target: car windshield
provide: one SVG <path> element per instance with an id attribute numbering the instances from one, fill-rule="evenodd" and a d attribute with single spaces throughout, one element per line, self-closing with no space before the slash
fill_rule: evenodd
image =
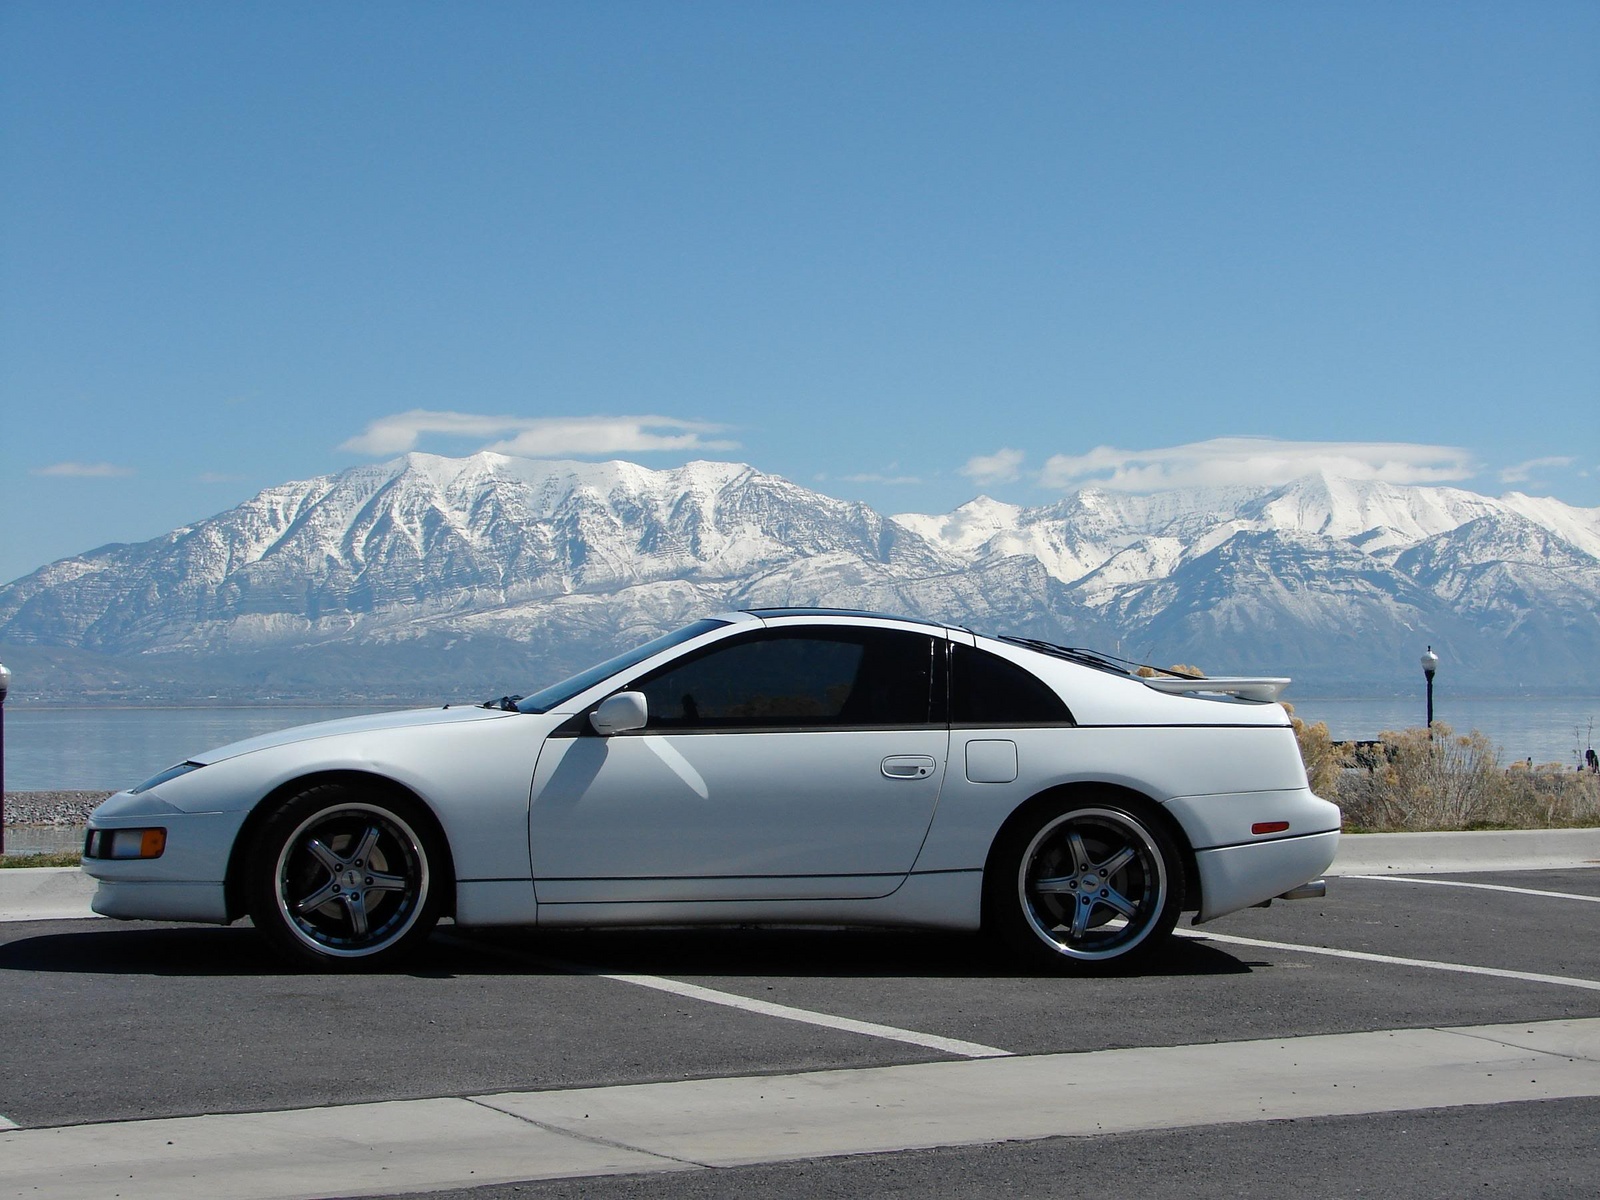
<path id="1" fill-rule="evenodd" d="M 662 651 L 681 644 L 730 622 L 708 618 L 697 621 L 614 657 L 521 699 L 515 707 L 523 713 L 545 713 L 600 682 L 637 664 Z"/>

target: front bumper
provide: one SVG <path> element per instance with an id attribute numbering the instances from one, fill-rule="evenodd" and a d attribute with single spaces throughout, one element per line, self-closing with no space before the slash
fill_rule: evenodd
<path id="1" fill-rule="evenodd" d="M 185 813 L 173 811 L 116 811 L 107 816 L 102 808 L 91 817 L 87 833 L 92 836 L 97 831 L 157 826 L 166 830 L 165 846 L 158 858 L 84 858 L 81 870 L 100 884 L 90 905 L 96 913 L 117 918 L 227 923 L 225 881 L 231 852 L 245 813 Z"/>
<path id="2" fill-rule="evenodd" d="M 102 878 L 91 901 L 93 912 L 115 918 L 229 924 L 224 884 L 220 883 L 199 883 L 109 880 Z"/>

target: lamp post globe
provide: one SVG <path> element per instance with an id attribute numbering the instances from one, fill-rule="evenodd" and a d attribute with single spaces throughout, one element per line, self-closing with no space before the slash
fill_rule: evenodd
<path id="1" fill-rule="evenodd" d="M 1427 726 L 1431 732 L 1434 708 L 1433 701 L 1433 686 L 1439 660 L 1438 656 L 1433 652 L 1430 645 L 1421 657 L 1421 664 L 1426 678 L 1426 714 Z"/>

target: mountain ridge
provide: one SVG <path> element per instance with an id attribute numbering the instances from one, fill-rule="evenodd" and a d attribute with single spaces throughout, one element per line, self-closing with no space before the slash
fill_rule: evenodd
<path id="1" fill-rule="evenodd" d="M 1090 487 L 1034 508 L 978 496 L 948 513 L 883 515 L 863 504 L 832 498 L 742 463 L 699 461 L 660 471 L 629 463 L 521 459 L 487 452 L 461 458 L 418 453 L 265 489 L 236 507 L 142 543 L 113 544 L 60 560 L 0 588 L 0 645 L 62 649 L 61 662 L 102 656 L 175 679 L 271 678 L 273 655 L 303 663 L 301 693 L 317 695 L 317 654 L 359 683 L 366 652 L 377 684 L 409 649 L 421 673 L 444 676 L 467 657 L 544 677 L 718 608 L 784 604 L 875 608 L 1226 669 L 1288 670 L 1304 678 L 1380 679 L 1429 642 L 1455 667 L 1520 685 L 1591 682 L 1600 644 L 1600 512 L 1514 492 L 1498 499 L 1455 488 L 1399 485 L 1314 474 L 1287 483 L 1132 494 Z M 500 650 L 466 656 L 462 647 L 473 640 Z M 77 686 L 90 668 L 62 669 Z"/>

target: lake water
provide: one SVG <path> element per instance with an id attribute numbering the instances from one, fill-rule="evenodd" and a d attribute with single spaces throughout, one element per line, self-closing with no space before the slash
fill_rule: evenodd
<path id="1" fill-rule="evenodd" d="M 4 714 L 6 791 L 115 790 L 131 787 L 159 771 L 204 750 L 284 728 L 372 712 L 370 708 L 316 707 L 109 708 L 41 709 L 7 706 Z"/>
<path id="2" fill-rule="evenodd" d="M 353 708 L 120 708 L 37 709 L 7 705 L 4 712 L 4 782 L 7 791 L 114 790 L 127 787 L 202 750 L 282 728 L 354 715 L 373 710 Z M 1532 756 L 1535 763 L 1552 762 L 1574 765 L 1600 723 L 1600 697 L 1439 697 L 1434 716 L 1460 732 L 1478 728 L 1501 748 L 1503 762 Z M 1298 717 L 1325 722 L 1336 739 L 1373 739 L 1382 730 L 1422 725 L 1422 699 L 1405 697 L 1351 698 L 1292 697 Z"/>
<path id="3" fill-rule="evenodd" d="M 1497 746 L 1503 763 L 1531 757 L 1535 764 L 1554 762 L 1576 767 L 1583 751 L 1600 731 L 1600 696 L 1581 697 L 1436 697 L 1434 717 L 1460 734 L 1478 729 Z M 1371 740 L 1384 731 L 1423 726 L 1426 716 L 1423 698 L 1296 698 L 1289 694 L 1296 716 L 1311 722 L 1324 721 L 1335 740 Z"/>

